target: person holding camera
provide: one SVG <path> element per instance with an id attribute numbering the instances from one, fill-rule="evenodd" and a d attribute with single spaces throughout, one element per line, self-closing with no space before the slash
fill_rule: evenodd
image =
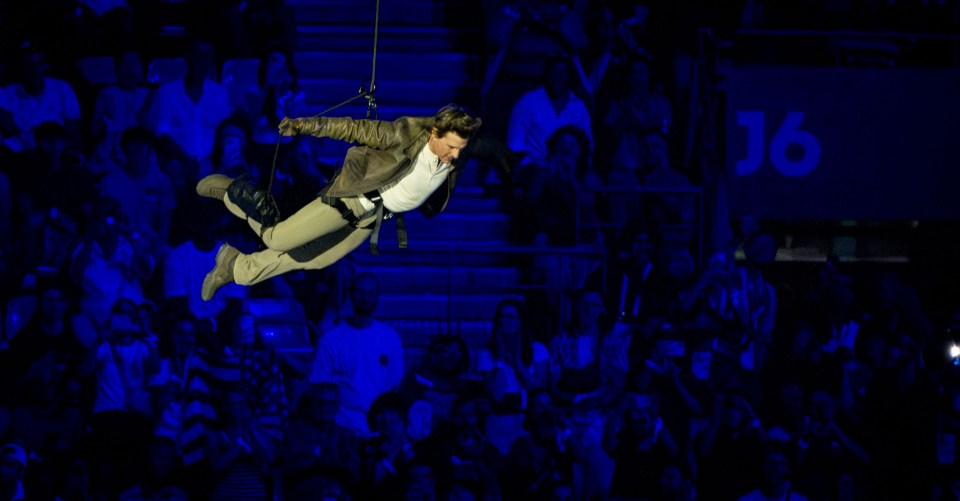
<path id="1" fill-rule="evenodd" d="M 761 477 L 757 471 L 741 467 L 746 464 L 759 464 L 767 441 L 766 434 L 750 403 L 737 388 L 732 388 L 726 391 L 720 391 L 715 395 L 713 412 L 707 427 L 694 438 L 694 450 L 698 464 L 698 474 L 697 483 L 699 491 L 709 495 L 704 499 L 733 499 L 752 489 L 762 481 Z"/>

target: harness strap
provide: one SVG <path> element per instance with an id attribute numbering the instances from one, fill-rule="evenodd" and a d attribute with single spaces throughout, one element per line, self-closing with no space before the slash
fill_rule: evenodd
<path id="1" fill-rule="evenodd" d="M 375 208 L 358 217 L 343 202 L 340 198 L 332 197 L 325 195 L 320 196 L 321 200 L 326 204 L 338 210 L 343 218 L 349 222 L 352 227 L 362 229 L 369 229 L 371 225 L 360 228 L 359 223 L 372 215 L 376 216 L 372 226 L 372 233 L 370 239 L 370 253 L 379 255 L 379 233 L 383 219 L 389 219 L 395 215 L 396 219 L 398 236 L 398 247 L 407 248 L 408 241 L 405 222 L 402 213 L 394 214 L 384 207 L 382 198 L 378 190 L 374 190 L 363 194 L 367 199 L 374 203 Z"/>

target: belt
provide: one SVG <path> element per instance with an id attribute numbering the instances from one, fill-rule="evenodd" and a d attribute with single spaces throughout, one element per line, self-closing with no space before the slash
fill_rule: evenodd
<path id="1" fill-rule="evenodd" d="M 353 211 L 339 198 L 323 195 L 319 196 L 323 202 L 339 210 L 340 214 L 353 228 L 362 229 L 369 229 L 371 225 L 360 227 L 359 223 L 373 215 L 377 215 L 372 225 L 373 230 L 370 239 L 370 253 L 379 255 L 378 244 L 378 236 L 383 219 L 390 219 L 395 214 L 384 207 L 382 197 L 379 191 L 375 190 L 363 194 L 367 199 L 374 203 L 375 207 L 359 216 L 355 215 Z M 404 220 L 402 213 L 397 213 L 396 218 L 398 237 L 398 246 L 405 249 L 408 243 Z"/>

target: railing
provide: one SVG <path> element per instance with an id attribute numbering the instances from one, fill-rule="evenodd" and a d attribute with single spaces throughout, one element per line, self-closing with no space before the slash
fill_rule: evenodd
<path id="1" fill-rule="evenodd" d="M 447 298 L 445 320 L 448 332 L 454 332 L 454 322 L 458 319 L 453 310 L 454 303 L 452 299 L 456 293 L 453 272 L 457 267 L 463 264 L 465 256 L 501 256 L 505 258 L 503 265 L 517 265 L 509 259 L 526 257 L 549 256 L 596 259 L 601 273 L 605 279 L 607 272 L 606 249 L 600 246 L 531 246 L 504 244 L 488 245 L 454 245 L 432 246 L 428 244 L 421 244 L 405 249 L 381 248 L 379 253 L 383 256 L 423 253 L 438 257 L 431 263 L 438 267 L 446 267 L 446 276 L 445 293 Z M 515 294 L 519 291 L 534 290 L 552 291 L 552 285 L 543 283 L 518 283 L 488 288 L 486 292 L 499 293 L 506 295 Z M 565 284 L 556 290 L 561 305 L 575 288 L 569 284 Z M 557 274 L 563 276 L 564 259 L 557 259 Z M 343 287 L 337 287 L 338 295 L 338 303 L 342 303 L 342 295 Z M 558 311 L 558 319 L 562 324 L 564 311 L 561 307 Z M 473 292 L 482 292 L 478 288 Z M 601 286 L 606 287 L 605 281 Z"/>
<path id="2" fill-rule="evenodd" d="M 703 188 L 694 186 L 688 187 L 625 186 L 596 186 L 582 188 L 581 191 L 586 194 L 606 193 L 616 195 L 621 194 L 628 195 L 632 194 L 641 195 L 690 195 L 693 199 L 695 206 L 695 221 L 678 225 L 672 225 L 686 228 L 690 225 L 695 226 L 696 244 L 695 261 L 698 267 L 703 263 L 703 227 L 704 215 Z M 578 239 L 584 229 L 589 229 L 605 230 L 603 229 L 622 230 L 615 222 L 584 223 L 581 219 L 584 208 L 579 205 L 582 201 L 578 196 L 577 221 L 576 221 Z"/>

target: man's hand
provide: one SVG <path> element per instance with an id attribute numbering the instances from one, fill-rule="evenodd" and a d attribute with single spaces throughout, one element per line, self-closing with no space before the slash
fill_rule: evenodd
<path id="1" fill-rule="evenodd" d="M 299 135 L 300 132 L 301 120 L 297 118 L 292 119 L 288 117 L 284 117 L 284 119 L 278 124 L 279 134 L 282 136 L 294 136 Z"/>

